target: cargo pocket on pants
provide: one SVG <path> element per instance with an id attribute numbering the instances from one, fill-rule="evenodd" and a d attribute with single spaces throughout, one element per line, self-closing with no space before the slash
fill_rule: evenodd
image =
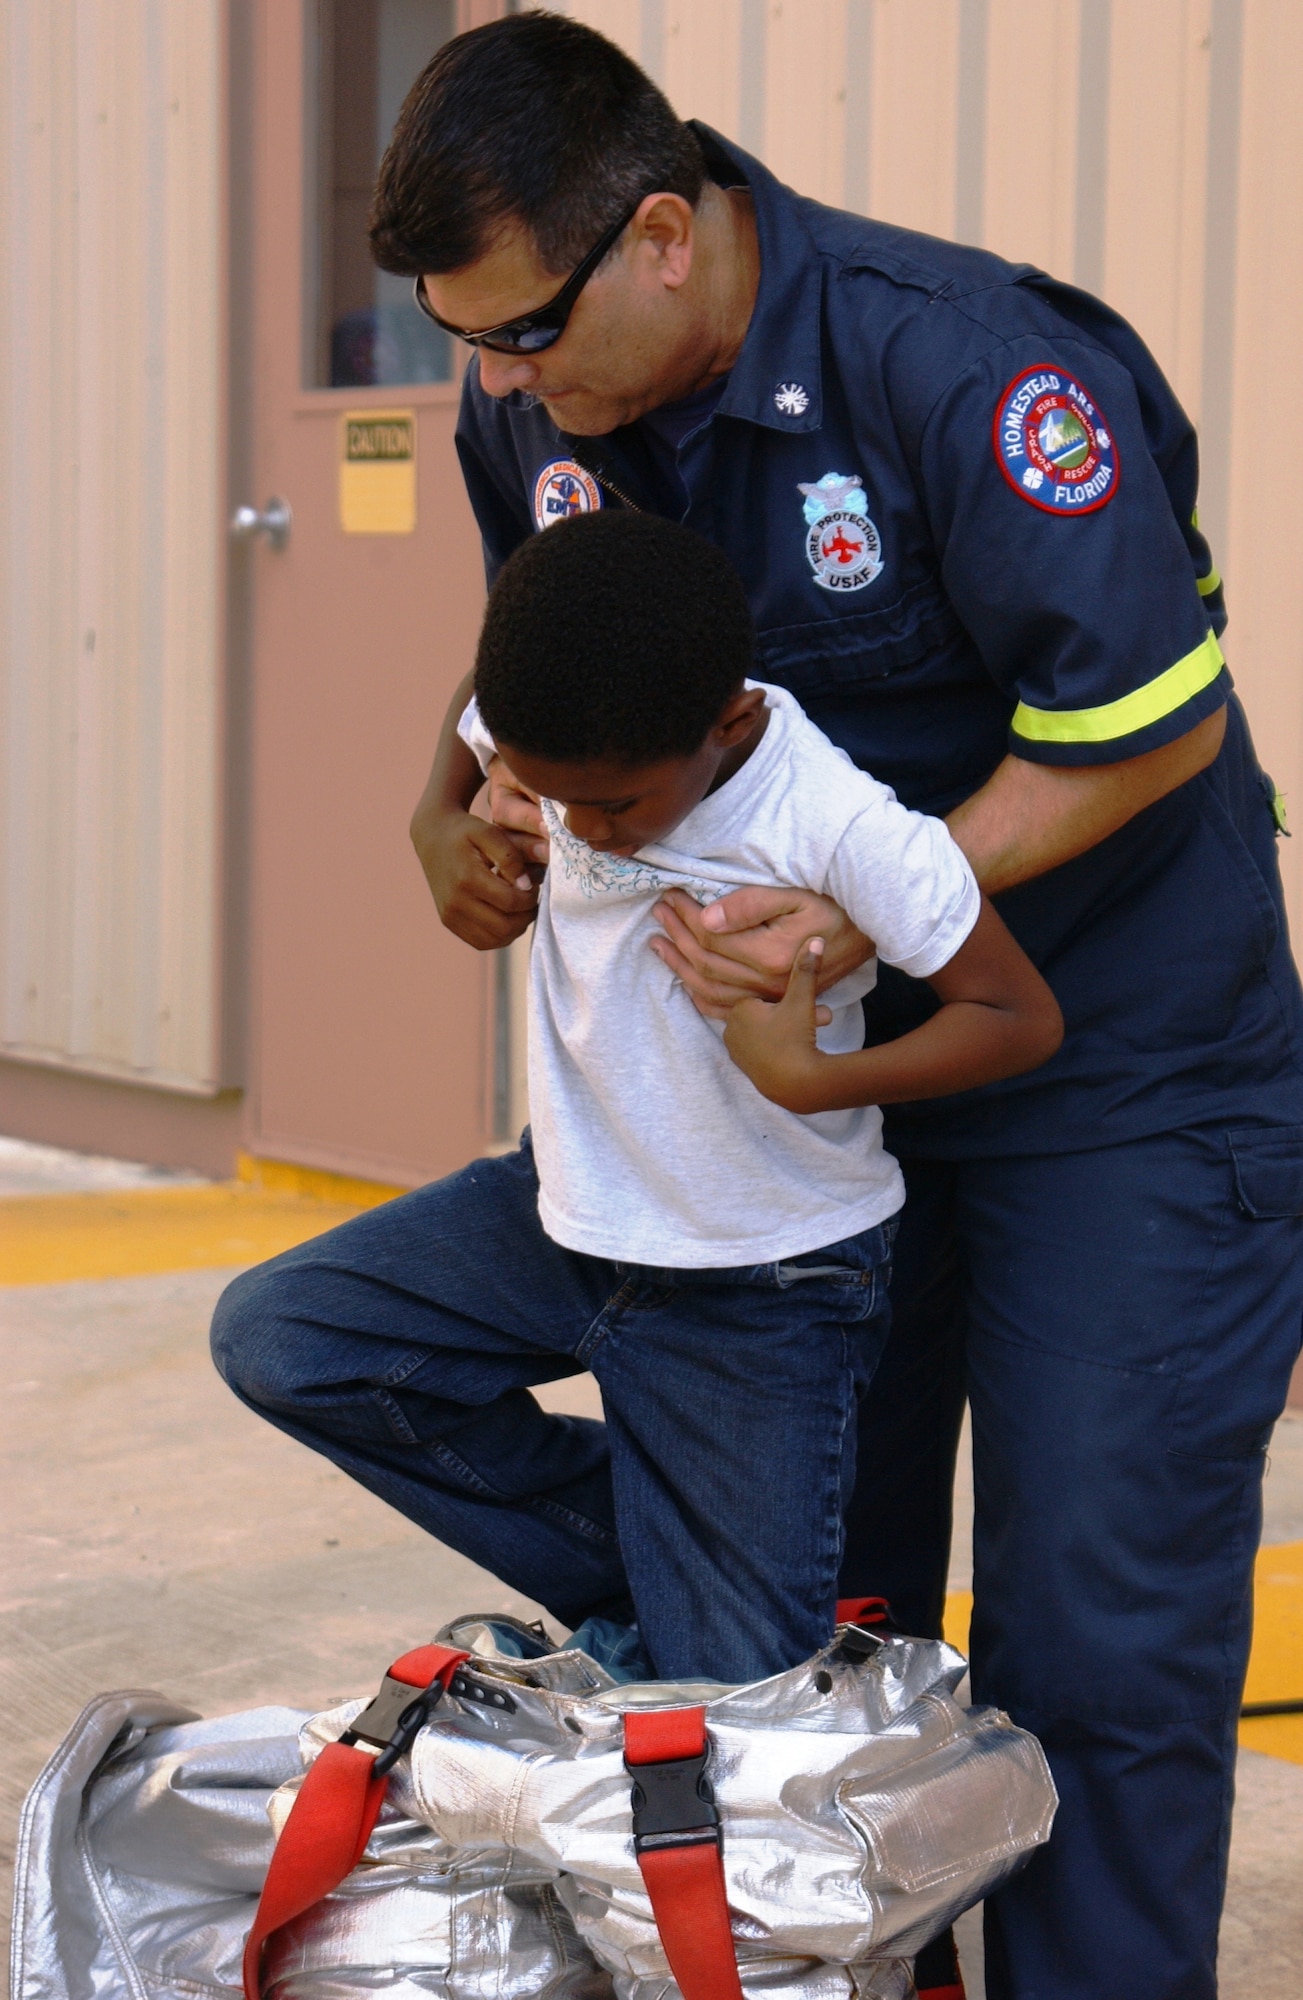
<path id="1" fill-rule="evenodd" d="M 1173 1420 L 1168 1448 L 1184 1456 L 1227 1459 L 1261 1454 L 1283 1406 L 1303 1330 L 1303 1126 L 1243 1128 L 1226 1133 L 1229 1183 Z"/>

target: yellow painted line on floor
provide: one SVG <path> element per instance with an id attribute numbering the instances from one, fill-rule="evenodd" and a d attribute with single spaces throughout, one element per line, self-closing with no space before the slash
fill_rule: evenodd
<path id="1" fill-rule="evenodd" d="M 973 1605 L 973 1594 L 968 1591 L 955 1591 L 947 1595 L 943 1623 L 944 1639 L 967 1657 L 969 1647 L 969 1630 Z"/>
<path id="2" fill-rule="evenodd" d="M 1245 1694 L 1247 1703 L 1303 1698 L 1303 1542 L 1263 1547 L 1258 1554 L 1255 1576 L 1254 1642 Z M 1302 1715 L 1242 1720 L 1239 1739 L 1242 1746 L 1303 1765 L 1303 1719 Z"/>
<path id="3" fill-rule="evenodd" d="M 331 1200 L 222 1183 L 199 1187 L 153 1188 L 107 1193 L 12 1197 L 0 1201 L 0 1285 L 17 1286 L 154 1274 L 257 1263 L 350 1219 L 367 1203 Z"/>
<path id="4" fill-rule="evenodd" d="M 1258 1554 L 1255 1571 L 1254 1641 L 1244 1699 L 1247 1703 L 1303 1699 L 1303 1542 L 1263 1547 Z M 1243 1720 L 1238 1734 L 1241 1746 L 1303 1765 L 1303 1715 Z M 944 1624 L 945 1638 L 960 1651 L 967 1654 L 973 1600 L 970 1592 L 952 1592 L 947 1599 Z"/>
<path id="5" fill-rule="evenodd" d="M 369 1209 L 409 1190 L 405 1187 L 241 1152 L 237 1155 L 236 1178 L 239 1183 L 266 1192 L 298 1195 Z"/>

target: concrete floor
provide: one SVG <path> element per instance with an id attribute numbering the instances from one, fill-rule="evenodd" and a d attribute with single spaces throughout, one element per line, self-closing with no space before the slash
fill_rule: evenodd
<path id="1" fill-rule="evenodd" d="M 459 1610 L 536 1610 L 465 1561 L 441 1549 L 335 1471 L 245 1412 L 210 1371 L 205 1336 L 209 1312 L 230 1271 L 189 1271 L 179 1274 L 0 1288 L 0 1406 L 6 1418 L 0 1473 L 11 1532 L 0 1614 L 0 1678 L 8 1748 L 0 1773 L 0 1835 L 7 1892 L 15 1816 L 26 1788 L 89 1695 L 117 1686 L 155 1687 L 207 1714 L 270 1701 L 315 1706 L 369 1687 L 385 1663 Z M 1224 2000 L 1303 1991 L 1303 1765 L 1243 1752 L 1224 1950 Z M 1303 1413 L 1281 1421 L 1268 1482 L 1268 1537 L 1281 1542 L 1303 1538 Z M 551 1391 L 554 1407 L 593 1407 L 587 1379 Z M 963 1937 L 975 1995 L 981 1992 L 972 1919 Z M 956 1547 L 955 1586 L 965 1583 L 966 1529 Z"/>

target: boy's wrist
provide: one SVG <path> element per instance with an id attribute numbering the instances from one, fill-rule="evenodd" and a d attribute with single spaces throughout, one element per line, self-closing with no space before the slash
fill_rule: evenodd
<path id="1" fill-rule="evenodd" d="M 865 1059 L 867 1051 L 830 1054 L 815 1049 L 800 1062 L 783 1081 L 784 1095 L 773 1099 L 787 1109 L 806 1115 L 820 1112 L 863 1107 L 880 1101 L 874 1090 L 874 1065 Z"/>
<path id="2" fill-rule="evenodd" d="M 786 1051 L 780 1061 L 744 1066 L 760 1093 L 784 1109 L 801 1116 L 837 1107 L 832 1100 L 837 1093 L 835 1071 L 841 1059 L 825 1055 L 816 1049 L 798 1054 Z"/>

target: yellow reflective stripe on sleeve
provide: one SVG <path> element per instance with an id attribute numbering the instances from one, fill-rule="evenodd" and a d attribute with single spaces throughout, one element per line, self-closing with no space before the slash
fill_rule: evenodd
<path id="1" fill-rule="evenodd" d="M 1051 711 L 1019 703 L 1012 720 L 1013 731 L 1028 740 L 1065 743 L 1100 743 L 1130 735 L 1171 714 L 1213 682 L 1225 664 L 1216 636 L 1210 631 L 1202 644 L 1144 686 L 1109 703 L 1087 709 Z"/>
<path id="2" fill-rule="evenodd" d="M 1198 592 L 1202 597 L 1206 597 L 1214 593 L 1221 588 L 1222 580 L 1218 571 L 1214 568 L 1205 576 L 1196 579 Z"/>

